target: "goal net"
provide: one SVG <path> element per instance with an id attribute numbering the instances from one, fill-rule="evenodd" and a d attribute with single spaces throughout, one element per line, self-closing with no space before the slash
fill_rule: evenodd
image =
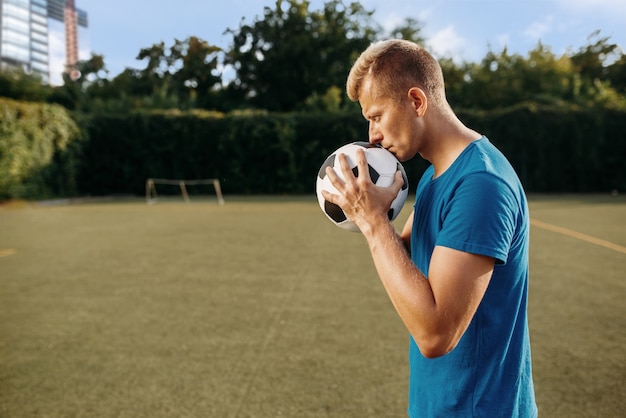
<path id="1" fill-rule="evenodd" d="M 147 204 L 154 204 L 159 200 L 159 196 L 157 192 L 157 185 L 177 186 L 179 192 L 182 196 L 183 200 L 187 203 L 191 201 L 187 188 L 189 186 L 212 185 L 217 198 L 219 205 L 224 205 L 224 200 L 222 195 L 220 183 L 218 179 L 193 179 L 195 180 L 158 179 L 150 178 L 146 180 L 146 200 Z"/>

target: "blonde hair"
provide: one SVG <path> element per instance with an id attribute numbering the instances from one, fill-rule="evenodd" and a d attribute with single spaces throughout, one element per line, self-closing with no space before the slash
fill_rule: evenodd
<path id="1" fill-rule="evenodd" d="M 411 87 L 419 87 L 425 92 L 432 106 L 445 103 L 445 89 L 443 75 L 440 65 L 434 57 L 420 46 L 410 41 L 394 39 L 372 43 L 358 58 L 351 69 L 347 81 L 347 94 L 351 100 L 358 101 L 364 84 L 366 80 L 371 82 L 370 87 L 374 89 L 373 94 L 401 100 Z"/>

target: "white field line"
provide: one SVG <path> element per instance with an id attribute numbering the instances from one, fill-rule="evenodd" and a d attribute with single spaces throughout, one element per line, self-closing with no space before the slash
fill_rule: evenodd
<path id="1" fill-rule="evenodd" d="M 534 226 L 547 230 L 548 230 L 564 235 L 587 242 L 615 251 L 626 254 L 626 247 L 621 246 L 608 241 L 596 238 L 592 236 L 588 235 L 572 230 L 536 220 L 531 218 L 530 224 Z"/>

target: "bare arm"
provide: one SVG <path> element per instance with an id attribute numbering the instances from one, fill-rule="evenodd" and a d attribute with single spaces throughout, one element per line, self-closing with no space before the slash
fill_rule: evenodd
<path id="1" fill-rule="evenodd" d="M 340 195 L 324 195 L 332 202 L 338 204 L 359 227 L 368 243 L 375 266 L 385 289 L 397 312 L 416 342 L 423 355 L 427 357 L 437 357 L 445 354 L 454 348 L 467 328 L 485 292 L 493 271 L 494 262 L 492 258 L 466 253 L 440 246 L 436 247 L 432 255 L 428 280 L 411 260 L 406 250 L 407 222 L 402 235 L 398 235 L 386 215 L 386 211 L 402 184 L 401 176 L 388 188 L 381 188 L 374 185 L 366 174 L 357 178 L 352 175 L 345 158 L 340 156 L 345 182 L 341 181 L 330 168 L 327 172 Z M 367 173 L 364 153 L 358 153 L 359 173 Z"/>
<path id="2" fill-rule="evenodd" d="M 407 220 L 400 235 L 400 238 L 403 242 L 405 247 L 410 254 L 410 250 L 411 246 L 410 245 L 413 222 L 414 216 L 414 211 L 412 211 Z"/>
<path id="3" fill-rule="evenodd" d="M 428 280 L 411 261 L 400 238 L 395 232 L 389 222 L 382 218 L 364 231 L 377 271 L 390 299 L 403 322 L 415 340 L 422 354 L 427 357 L 437 357 L 445 354 L 454 348 L 467 328 L 487 288 L 495 263 L 492 258 L 466 253 L 437 245 L 433 253 L 429 269 Z"/>

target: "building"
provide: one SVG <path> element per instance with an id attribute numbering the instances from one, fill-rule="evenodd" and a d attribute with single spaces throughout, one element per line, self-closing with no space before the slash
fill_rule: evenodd
<path id="1" fill-rule="evenodd" d="M 25 72 L 39 75 L 46 84 L 50 81 L 50 58 L 52 54 L 59 51 L 51 51 L 49 19 L 64 23 L 65 33 L 65 71 L 75 75 L 76 65 L 78 61 L 78 26 L 88 27 L 87 13 L 75 8 L 74 0 L 0 0 L 0 64 L 4 67 L 22 67 Z"/>

